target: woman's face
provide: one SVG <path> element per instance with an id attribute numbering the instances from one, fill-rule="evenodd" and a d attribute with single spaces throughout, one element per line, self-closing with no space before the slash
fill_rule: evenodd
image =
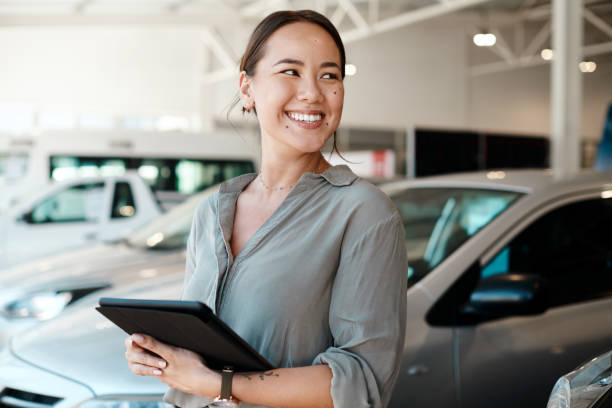
<path id="1" fill-rule="evenodd" d="M 242 85 L 241 90 L 244 94 L 245 90 L 256 108 L 264 145 L 270 143 L 279 148 L 289 149 L 299 153 L 310 153 L 319 151 L 337 128 L 341 118 L 344 94 L 341 72 L 340 53 L 331 35 L 321 27 L 315 24 L 303 22 L 282 26 L 266 40 L 264 56 L 256 64 L 254 77 L 246 78 L 248 88 Z"/>

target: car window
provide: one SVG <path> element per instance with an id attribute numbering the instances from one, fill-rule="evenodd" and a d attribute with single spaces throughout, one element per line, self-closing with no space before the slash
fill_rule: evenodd
<path id="1" fill-rule="evenodd" d="M 52 195 L 34 207 L 31 213 L 31 222 L 36 224 L 45 223 L 78 222 L 96 222 L 102 213 L 104 200 L 104 183 L 84 183 L 68 187 Z"/>
<path id="2" fill-rule="evenodd" d="M 612 235 L 609 230 L 612 223 L 612 199 L 603 199 L 599 198 L 569 204 L 554 210 L 539 218 L 524 230 L 507 245 L 488 263 L 481 269 L 481 278 L 504 273 L 536 274 L 545 278 L 549 282 L 550 306 L 557 306 L 604 296 L 612 296 Z"/>
<path id="3" fill-rule="evenodd" d="M 132 233 L 128 238 L 127 243 L 134 247 L 153 249 L 171 249 L 184 248 L 187 241 L 191 226 L 193 216 L 197 207 L 210 192 L 206 192 L 195 195 L 143 227 Z"/>
<path id="4" fill-rule="evenodd" d="M 410 285 L 415 283 L 427 274 L 470 238 L 510 206 L 522 194 L 515 192 L 493 190 L 458 188 L 411 188 L 391 197 L 402 217 L 406 233 L 406 244 L 409 267 L 408 276 Z"/>
<path id="5" fill-rule="evenodd" d="M 115 219 L 118 218 L 124 218 L 133 216 L 136 212 L 136 208 L 130 184 L 126 182 L 117 182 L 115 185 L 115 189 L 113 198 L 113 202 L 111 212 L 111 218 Z"/>

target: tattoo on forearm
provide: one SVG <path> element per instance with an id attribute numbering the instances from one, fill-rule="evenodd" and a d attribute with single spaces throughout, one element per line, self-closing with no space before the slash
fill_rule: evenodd
<path id="1" fill-rule="evenodd" d="M 259 379 L 263 381 L 266 377 L 279 377 L 279 374 L 272 371 L 266 371 L 268 372 L 256 373 L 238 373 L 238 376 L 239 375 L 246 378 L 250 381 L 255 377 L 259 377 Z"/>

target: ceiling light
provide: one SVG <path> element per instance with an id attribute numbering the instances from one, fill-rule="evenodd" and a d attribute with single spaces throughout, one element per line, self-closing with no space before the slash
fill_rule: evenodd
<path id="1" fill-rule="evenodd" d="M 473 40 L 474 44 L 480 47 L 489 47 L 495 45 L 496 41 L 496 37 L 494 34 L 490 33 L 479 33 L 474 35 Z"/>
<path id="2" fill-rule="evenodd" d="M 345 74 L 348 76 L 352 76 L 356 74 L 357 70 L 356 66 L 352 64 L 346 64 L 345 67 Z"/>
<path id="3" fill-rule="evenodd" d="M 506 177 L 506 173 L 503 171 L 491 171 L 487 173 L 486 177 L 491 180 L 500 180 L 505 178 Z"/>
<path id="4" fill-rule="evenodd" d="M 606 190 L 608 191 L 604 191 L 601 193 L 601 197 L 604 199 L 608 199 L 612 198 L 612 190 Z"/>
<path id="5" fill-rule="evenodd" d="M 591 73 L 595 71 L 597 67 L 596 63 L 592 61 L 581 61 L 579 65 L 580 71 L 584 73 Z"/>
<path id="6" fill-rule="evenodd" d="M 543 60 L 549 61 L 553 59 L 553 55 L 554 55 L 553 51 L 550 49 L 543 49 L 541 52 L 541 56 Z"/>

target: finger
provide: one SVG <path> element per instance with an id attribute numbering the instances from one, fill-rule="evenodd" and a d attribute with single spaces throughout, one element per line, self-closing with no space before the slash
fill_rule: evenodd
<path id="1" fill-rule="evenodd" d="M 131 350 L 129 349 L 136 351 L 144 351 L 144 349 L 137 344 L 133 342 L 131 336 L 128 336 L 125 340 L 124 342 L 126 349 Z"/>
<path id="2" fill-rule="evenodd" d="M 154 355 L 146 351 L 136 351 L 132 349 L 128 349 L 125 353 L 126 359 L 131 363 L 135 363 L 151 367 L 158 368 L 167 368 L 167 362 L 156 355 Z"/>
<path id="3" fill-rule="evenodd" d="M 141 334 L 133 334 L 131 337 L 133 342 L 137 345 L 162 357 L 171 354 L 174 348 L 171 346 L 159 341 L 152 337 L 147 335 Z"/>
<path id="4" fill-rule="evenodd" d="M 160 369 L 137 363 L 130 363 L 129 366 L 132 371 L 133 372 L 138 375 L 143 376 L 160 376 L 164 373 Z"/>

